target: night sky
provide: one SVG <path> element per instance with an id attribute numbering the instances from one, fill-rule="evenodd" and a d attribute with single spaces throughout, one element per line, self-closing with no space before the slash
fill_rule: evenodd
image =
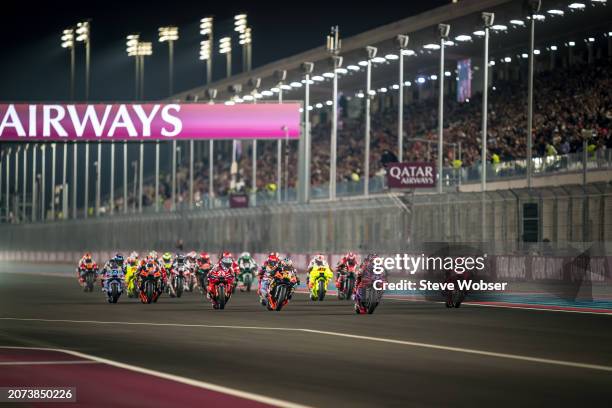
<path id="1" fill-rule="evenodd" d="M 3 22 L 0 26 L 3 41 L 0 69 L 0 101 L 61 101 L 69 98 L 69 52 L 60 46 L 61 31 L 82 19 L 92 18 L 92 69 L 91 100 L 129 100 L 133 98 L 134 61 L 125 53 L 125 38 L 128 33 L 140 32 L 142 41 L 153 41 L 153 56 L 145 61 L 145 99 L 157 99 L 167 97 L 167 44 L 157 42 L 157 28 L 164 25 L 178 25 L 181 37 L 175 46 L 175 91 L 179 92 L 203 84 L 205 76 L 203 63 L 198 60 L 200 36 L 199 31 L 199 18 L 210 15 L 215 16 L 215 55 L 214 78 L 220 78 L 225 71 L 224 62 L 219 56 L 216 47 L 219 38 L 233 32 L 233 15 L 245 11 L 248 15 L 248 23 L 252 27 L 254 67 L 322 45 L 331 25 L 339 24 L 342 36 L 349 36 L 445 4 L 450 1 L 434 0 L 420 1 L 328 2 L 206 1 L 115 1 L 48 1 L 47 2 L 11 1 L 3 4 Z M 84 67 L 84 48 L 80 43 L 77 49 L 77 99 L 83 99 Z M 240 51 L 234 51 L 234 73 L 240 68 Z M 238 47 L 235 35 L 234 48 Z"/>

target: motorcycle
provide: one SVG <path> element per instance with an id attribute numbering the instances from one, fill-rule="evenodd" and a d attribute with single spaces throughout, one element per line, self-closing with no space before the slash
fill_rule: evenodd
<path id="1" fill-rule="evenodd" d="M 196 278 L 195 274 L 197 269 L 197 265 L 195 263 L 193 264 L 188 266 L 184 272 L 184 280 L 186 284 L 185 290 L 192 293 L 196 285 Z"/>
<path id="2" fill-rule="evenodd" d="M 354 289 L 355 283 L 355 275 L 356 265 L 347 265 L 349 266 L 345 269 L 345 273 L 339 276 L 337 288 L 337 296 L 339 300 L 349 300 L 351 297 Z"/>
<path id="3" fill-rule="evenodd" d="M 93 290 L 97 274 L 97 271 L 94 269 L 92 264 L 86 264 L 86 268 L 80 268 L 79 271 L 80 276 L 84 279 L 84 284 L 83 288 L 84 292 L 92 292 Z"/>
<path id="4" fill-rule="evenodd" d="M 284 272 L 277 271 L 273 277 L 269 287 L 266 304 L 267 309 L 271 311 L 272 310 L 279 311 L 288 303 L 292 296 L 293 289 L 297 281 L 296 275 L 288 271 L 282 271 Z"/>
<path id="5" fill-rule="evenodd" d="M 170 283 L 168 286 L 168 292 L 171 297 L 181 297 L 185 288 L 185 284 L 186 276 L 188 268 L 184 266 L 179 266 L 176 268 L 170 268 Z"/>
<path id="6" fill-rule="evenodd" d="M 138 267 L 135 265 L 128 265 L 126 269 L 126 273 L 125 278 L 127 289 L 127 294 L 129 298 L 133 298 L 138 297 L 139 293 L 139 287 L 137 283 L 137 271 Z"/>
<path id="7" fill-rule="evenodd" d="M 250 293 L 252 284 L 254 277 L 253 267 L 248 267 L 242 268 L 241 266 L 240 271 L 240 273 L 238 279 L 241 284 L 242 285 L 240 289 L 243 293 L 245 291 Z"/>
<path id="8" fill-rule="evenodd" d="M 201 293 L 204 294 L 206 293 L 207 284 L 206 284 L 208 273 L 210 272 L 211 268 L 210 264 L 205 264 L 200 267 L 196 267 L 195 277 Z"/>
<path id="9" fill-rule="evenodd" d="M 328 268 L 324 267 L 317 267 L 317 274 L 314 279 L 313 285 L 311 289 L 311 299 L 316 300 L 323 301 L 326 294 L 329 280 L 330 279 L 327 273 Z"/>
<path id="10" fill-rule="evenodd" d="M 104 276 L 104 290 L 107 295 L 107 299 L 108 303 L 116 303 L 124 290 L 124 271 L 120 268 L 113 268 L 105 271 Z"/>
<path id="11" fill-rule="evenodd" d="M 144 270 L 139 273 L 139 296 L 142 303 L 148 304 L 157 302 L 162 290 L 162 275 L 160 270 L 150 271 Z"/>
<path id="12" fill-rule="evenodd" d="M 233 290 L 235 279 L 233 273 L 229 270 L 218 269 L 208 273 L 208 281 L 207 292 L 209 297 L 213 303 L 213 308 L 223 310 L 230 298 Z"/>
<path id="13" fill-rule="evenodd" d="M 372 314 L 380 303 L 382 299 L 383 294 L 383 290 L 377 290 L 374 288 L 373 281 L 362 281 L 360 285 L 356 290 L 356 294 L 355 298 L 356 302 L 355 307 L 355 312 L 358 314 Z"/>

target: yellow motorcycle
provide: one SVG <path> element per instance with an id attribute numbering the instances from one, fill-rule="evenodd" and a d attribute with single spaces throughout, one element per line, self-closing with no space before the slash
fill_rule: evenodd
<path id="1" fill-rule="evenodd" d="M 128 297 L 133 298 L 138 297 L 138 293 L 139 291 L 137 283 L 136 285 L 137 277 L 137 271 L 138 267 L 136 263 L 133 265 L 128 265 L 126 269 L 125 279 L 127 290 Z"/>
<path id="2" fill-rule="evenodd" d="M 324 298 L 327 291 L 329 282 L 333 279 L 333 273 L 329 266 L 315 266 L 310 270 L 309 275 L 309 280 L 308 284 L 310 289 L 310 299 L 314 301 L 322 301 Z"/>

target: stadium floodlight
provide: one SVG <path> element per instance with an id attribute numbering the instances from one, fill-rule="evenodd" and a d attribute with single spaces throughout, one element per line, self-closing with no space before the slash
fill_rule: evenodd
<path id="1" fill-rule="evenodd" d="M 62 48 L 68 49 L 70 52 L 70 100 L 73 101 L 75 97 L 75 46 L 75 28 L 69 28 L 62 31 L 61 44 Z"/>
<path id="2" fill-rule="evenodd" d="M 591 43 L 595 42 L 595 38 L 594 37 L 590 37 L 585 40 L 590 43 Z"/>
<path id="3" fill-rule="evenodd" d="M 165 27 L 160 27 L 158 30 L 159 42 L 168 42 L 169 52 L 169 70 L 168 72 L 169 76 L 168 87 L 170 97 L 173 93 L 173 66 L 174 42 L 178 40 L 179 36 L 178 31 L 178 27 L 174 26 L 167 26 Z"/>
<path id="4" fill-rule="evenodd" d="M 490 60 L 492 61 L 489 61 L 488 65 L 491 67 L 496 65 L 496 62 L 494 60 Z"/>
<path id="5" fill-rule="evenodd" d="M 445 40 L 444 43 L 445 46 L 455 46 L 455 42 L 451 40 Z"/>
<path id="6" fill-rule="evenodd" d="M 348 65 L 347 68 L 348 70 L 353 71 L 360 71 L 360 67 L 357 65 Z"/>
<path id="7" fill-rule="evenodd" d="M 533 52 L 534 55 L 540 55 L 540 50 L 538 49 L 534 49 Z"/>
<path id="8" fill-rule="evenodd" d="M 510 19 L 510 24 L 516 27 L 523 27 L 525 26 L 525 22 L 523 20 L 517 19 L 512 19 L 511 21 Z"/>
<path id="9" fill-rule="evenodd" d="M 138 46 L 140 35 L 138 34 L 131 34 L 126 37 L 126 52 L 129 57 L 134 57 L 135 65 L 135 90 L 134 88 L 135 95 L 135 99 L 139 99 L 139 90 L 140 80 L 139 81 L 140 74 L 140 66 L 138 52 Z"/>
<path id="10" fill-rule="evenodd" d="M 383 57 L 376 57 L 372 59 L 371 62 L 376 63 L 378 64 L 387 62 L 387 60 Z"/>
<path id="11" fill-rule="evenodd" d="M 278 87 L 273 87 L 269 90 L 274 93 L 278 93 L 280 92 L 280 88 Z"/>
<path id="12" fill-rule="evenodd" d="M 329 175 L 330 179 L 329 186 L 329 196 L 330 200 L 336 200 L 336 177 L 337 155 L 337 133 L 338 117 L 337 113 L 338 109 L 338 79 L 336 74 L 333 79 L 333 89 L 332 93 L 333 97 L 333 107 L 331 133 L 330 164 L 330 168 Z M 330 34 L 326 37 L 326 48 L 331 57 L 333 65 L 333 72 L 335 74 L 337 69 L 342 65 L 342 57 L 339 56 L 341 48 L 341 42 L 338 25 L 331 28 Z"/>
<path id="13" fill-rule="evenodd" d="M 422 84 L 426 82 L 426 78 L 422 76 L 418 77 L 417 78 L 417 83 Z"/>
<path id="14" fill-rule="evenodd" d="M 555 9 L 550 9 L 552 10 L 548 10 L 547 13 L 553 16 L 562 16 L 564 15 L 564 11 L 563 10 Z"/>
<path id="15" fill-rule="evenodd" d="M 546 17 L 544 14 L 534 14 L 533 17 L 536 21 L 545 21 Z M 531 19 L 529 16 L 528 19 Z"/>
<path id="16" fill-rule="evenodd" d="M 234 31 L 239 32 L 239 44 L 242 50 L 242 58 L 243 72 L 250 71 L 251 69 L 251 57 L 252 49 L 251 42 L 252 44 L 251 28 L 248 27 L 247 20 L 247 13 L 242 13 L 234 16 Z"/>
<path id="17" fill-rule="evenodd" d="M 438 97 L 438 193 L 442 194 L 443 186 L 443 156 L 444 152 L 443 139 L 443 127 L 444 93 L 444 60 L 445 42 L 448 38 L 450 31 L 450 24 L 438 24 L 437 28 L 440 39 L 440 54 L 439 73 L 440 81 L 438 81 L 439 94 Z"/>
<path id="18" fill-rule="evenodd" d="M 312 77 L 312 80 L 315 81 L 321 82 L 325 80 L 324 76 L 316 75 Z"/>
<path id="19" fill-rule="evenodd" d="M 328 106 L 332 106 L 333 105 L 333 101 L 329 100 L 328 100 L 324 103 Z"/>
<path id="20" fill-rule="evenodd" d="M 284 90 L 288 91 L 292 89 L 293 88 L 289 85 L 287 84 L 283 84 L 279 87 L 283 90 Z"/>
<path id="21" fill-rule="evenodd" d="M 572 10 L 584 10 L 586 6 L 585 5 L 584 3 L 579 2 L 575 2 L 568 5 L 568 7 Z"/>
<path id="22" fill-rule="evenodd" d="M 360 66 L 366 67 L 368 65 L 368 61 L 362 60 L 363 61 L 359 61 L 358 64 Z"/>
<path id="23" fill-rule="evenodd" d="M 385 87 L 383 87 L 379 89 L 378 92 L 383 93 L 385 93 L 389 90 Z"/>
<path id="24" fill-rule="evenodd" d="M 550 45 L 550 50 L 553 51 L 557 51 L 558 47 L 556 45 L 552 45 L 551 47 Z"/>
<path id="25" fill-rule="evenodd" d="M 445 71 L 444 75 L 445 77 L 449 77 L 451 76 L 451 72 L 449 71 Z"/>
<path id="26" fill-rule="evenodd" d="M 300 82 L 292 82 L 288 85 L 290 85 L 290 88 L 299 88 L 303 86 L 304 85 Z"/>
<path id="27" fill-rule="evenodd" d="M 474 35 L 478 37 L 481 37 L 485 36 L 485 31 L 483 30 L 477 30 L 473 32 L 473 36 Z"/>
<path id="28" fill-rule="evenodd" d="M 511 57 L 505 57 L 504 60 L 504 62 L 509 63 L 513 60 L 512 59 Z"/>
<path id="29" fill-rule="evenodd" d="M 429 50 L 438 50 L 440 49 L 440 45 L 439 44 L 431 43 L 429 44 L 425 44 L 423 47 L 424 49 Z"/>
<path id="30" fill-rule="evenodd" d="M 213 38 L 213 24 L 214 22 L 213 17 L 205 17 L 200 20 L 200 34 L 204 36 L 204 40 L 201 41 L 200 54 L 199 58 L 206 63 L 206 83 L 209 84 L 212 82 L 213 52 L 214 41 Z"/>
<path id="31" fill-rule="evenodd" d="M 337 68 L 336 71 L 337 75 L 338 74 L 344 75 L 348 73 L 348 70 L 345 68 Z"/>
<path id="32" fill-rule="evenodd" d="M 232 62 L 231 53 L 232 49 L 231 42 L 231 37 L 224 37 L 219 40 L 219 54 L 225 54 L 226 58 L 226 76 L 227 78 L 231 77 L 232 67 Z"/>
<path id="33" fill-rule="evenodd" d="M 405 81 L 404 84 L 404 86 L 409 87 L 412 85 L 411 82 L 412 81 Z"/>
<path id="34" fill-rule="evenodd" d="M 387 60 L 398 60 L 399 58 L 400 57 L 396 54 L 388 54 L 383 57 Z"/>
<path id="35" fill-rule="evenodd" d="M 469 35 L 459 35 L 455 37 L 455 41 L 462 42 L 467 42 L 472 40 L 472 37 Z"/>
<path id="36" fill-rule="evenodd" d="M 400 86 L 398 84 L 394 84 L 390 87 L 394 90 L 399 90 Z"/>
<path id="37" fill-rule="evenodd" d="M 323 104 L 321 103 L 316 103 L 315 106 L 317 109 L 321 109 L 323 106 Z"/>
<path id="38" fill-rule="evenodd" d="M 356 97 L 359 98 L 364 98 L 365 96 L 364 92 L 362 91 L 358 91 L 360 92 L 356 93 Z"/>
<path id="39" fill-rule="evenodd" d="M 78 42 L 83 42 L 85 46 L 85 100 L 89 100 L 90 84 L 90 48 L 91 28 L 91 24 L 90 20 L 86 20 L 77 23 L 75 31 L 76 36 L 75 40 Z"/>
<path id="40" fill-rule="evenodd" d="M 498 31 L 507 31 L 507 26 L 502 24 L 497 24 L 493 25 L 489 28 L 497 32 Z"/>
<path id="41" fill-rule="evenodd" d="M 429 79 L 433 81 L 436 81 L 438 79 L 438 75 L 434 74 L 430 75 Z"/>
<path id="42" fill-rule="evenodd" d="M 269 97 L 273 95 L 273 92 L 268 90 L 265 90 L 261 92 L 261 95 L 265 97 Z"/>
<path id="43" fill-rule="evenodd" d="M 325 78 L 334 78 L 334 73 L 330 72 L 327 72 L 322 74 L 322 76 Z"/>
<path id="44" fill-rule="evenodd" d="M 397 155 L 399 163 L 403 161 L 403 130 L 404 90 L 403 91 L 404 83 L 404 55 L 410 55 L 405 52 L 410 51 L 414 54 L 414 51 L 407 49 L 409 42 L 409 35 L 396 35 L 395 41 L 399 48 L 398 81 L 399 81 L 398 88 L 398 153 Z"/>
<path id="45" fill-rule="evenodd" d="M 416 52 L 414 50 L 410 49 L 405 49 L 401 51 L 401 55 L 408 56 L 415 56 L 416 54 Z"/>

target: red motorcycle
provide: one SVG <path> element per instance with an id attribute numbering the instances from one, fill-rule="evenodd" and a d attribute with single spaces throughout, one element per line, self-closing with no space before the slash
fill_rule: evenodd
<path id="1" fill-rule="evenodd" d="M 207 292 L 208 296 L 212 303 L 214 309 L 224 309 L 232 294 L 235 284 L 235 277 L 233 272 L 230 269 L 216 268 L 208 273 L 207 280 L 208 278 Z"/>
<path id="2" fill-rule="evenodd" d="M 336 282 L 337 292 L 337 296 L 339 300 L 349 300 L 351 297 L 354 290 L 356 278 L 355 274 L 357 265 L 347 265 L 347 267 L 343 268 L 343 273 L 338 275 L 338 278 Z"/>

